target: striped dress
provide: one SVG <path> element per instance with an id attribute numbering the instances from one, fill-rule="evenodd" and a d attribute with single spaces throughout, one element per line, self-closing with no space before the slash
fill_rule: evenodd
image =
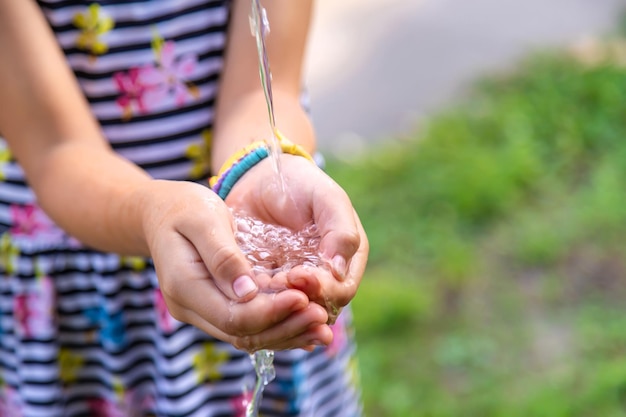
<path id="1" fill-rule="evenodd" d="M 5 141 L 0 141 L 0 416 L 108 416 L 125 417 L 148 416 L 243 416 L 256 377 L 248 354 L 172 318 L 165 305 L 151 260 L 93 251 L 59 229 L 39 207 Z M 208 176 L 213 110 L 229 18 L 228 0 L 152 0 L 83 2 L 79 0 L 43 0 L 38 1 L 113 149 L 157 178 L 176 180 L 202 180 Z M 333 328 L 335 339 L 331 346 L 308 353 L 301 350 L 277 352 L 275 361 L 277 378 L 266 388 L 260 410 L 261 416 L 360 416 L 348 313 L 344 313 Z"/>

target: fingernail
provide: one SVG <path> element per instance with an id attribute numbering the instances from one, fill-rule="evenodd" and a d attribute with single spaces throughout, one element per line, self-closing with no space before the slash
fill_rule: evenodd
<path id="1" fill-rule="evenodd" d="M 346 270 L 346 261 L 343 256 L 339 255 L 337 255 L 333 257 L 332 262 L 332 266 L 333 270 L 342 280 L 345 278 Z"/>
<path id="2" fill-rule="evenodd" d="M 244 275 L 235 280 L 233 283 L 233 290 L 236 296 L 241 298 L 257 290 L 257 286 L 254 280 L 250 276 Z"/>

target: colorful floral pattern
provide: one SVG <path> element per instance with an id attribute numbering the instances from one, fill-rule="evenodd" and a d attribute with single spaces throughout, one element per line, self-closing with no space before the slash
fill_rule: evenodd
<path id="1" fill-rule="evenodd" d="M 100 398 L 88 399 L 88 406 L 90 411 L 90 415 L 94 417 L 126 417 L 116 402 L 112 400 Z"/>
<path id="2" fill-rule="evenodd" d="M 49 217 L 45 214 L 41 208 L 34 204 L 19 205 L 13 204 L 10 208 L 10 213 L 13 225 L 9 232 L 13 237 L 18 238 L 22 236 L 49 242 L 55 242 L 62 241 L 65 237 L 63 231 L 56 226 Z"/>
<path id="3" fill-rule="evenodd" d="M 23 247 L 26 246 L 32 250 L 34 247 L 41 248 L 47 248 L 61 246 L 73 248 L 77 248 L 81 246 L 80 242 L 74 238 L 68 235 L 53 222 L 43 211 L 39 206 L 34 203 L 26 204 L 12 204 L 9 208 L 9 212 L 11 219 L 11 226 L 8 231 L 0 235 L 0 264 L 4 269 L 6 273 L 10 275 L 15 272 L 20 256 Z"/>
<path id="4" fill-rule="evenodd" d="M 203 345 L 202 350 L 194 356 L 193 363 L 199 383 L 209 382 L 214 380 L 218 380 L 222 375 L 220 369 L 221 365 L 228 361 L 230 356 L 227 351 L 218 350 L 216 342 L 208 342 Z"/>
<path id="5" fill-rule="evenodd" d="M 137 111 L 143 114 L 147 113 L 149 109 L 147 101 L 144 96 L 150 87 L 141 78 L 143 68 L 131 68 L 126 72 L 118 72 L 113 75 L 114 83 L 121 94 L 116 101 L 117 105 L 124 111 L 122 116 L 124 120 L 129 120 L 132 116 L 133 112 Z"/>
<path id="6" fill-rule="evenodd" d="M 157 288 L 154 293 L 155 295 L 155 308 L 157 316 L 157 321 L 161 329 L 167 334 L 171 333 L 175 328 L 177 320 L 172 317 L 168 309 L 163 296 L 161 290 Z"/>
<path id="7" fill-rule="evenodd" d="M 187 148 L 186 155 L 192 162 L 192 166 L 190 174 L 191 178 L 198 179 L 200 178 L 208 172 L 210 168 L 210 164 L 212 141 L 212 130 L 204 129 L 201 134 L 203 141 L 198 144 L 192 144 Z"/>
<path id="8" fill-rule="evenodd" d="M 156 110 L 180 107 L 187 103 L 200 97 L 200 90 L 191 80 L 198 66 L 197 54 L 189 53 L 179 53 L 176 43 L 170 40 L 165 40 L 154 25 L 152 29 L 153 35 L 151 46 L 155 61 L 132 67 L 125 71 L 120 71 L 113 74 L 112 81 L 119 94 L 116 100 L 122 121 L 129 121 L 136 115 L 144 115 Z M 105 54 L 109 48 L 105 40 L 106 34 L 114 28 L 115 24 L 112 18 L 108 16 L 99 4 L 93 3 L 85 11 L 74 16 L 74 25 L 81 30 L 76 41 L 78 48 L 90 52 L 93 57 Z M 208 130 L 201 133 L 202 141 L 188 147 L 186 155 L 192 162 L 190 177 L 198 180 L 209 171 L 211 138 L 211 134 Z M 0 153 L 0 167 L 2 162 Z"/>
<path id="9" fill-rule="evenodd" d="M 154 53 L 155 61 L 142 66 L 130 68 L 127 72 L 118 72 L 113 75 L 113 80 L 120 94 L 116 102 L 122 111 L 122 118 L 127 121 L 136 113 L 144 114 L 165 103 L 172 102 L 174 106 L 180 107 L 190 100 L 198 98 L 199 92 L 196 86 L 189 81 L 197 66 L 197 55 L 191 54 L 177 55 L 175 41 L 165 41 L 156 31 L 151 45 Z"/>
<path id="10" fill-rule="evenodd" d="M 346 347 L 348 343 L 347 326 L 345 316 L 341 314 L 339 316 L 334 324 L 330 326 L 333 333 L 333 340 L 330 345 L 326 348 L 325 352 L 328 356 L 333 357 L 337 355 L 340 351 Z"/>
<path id="11" fill-rule="evenodd" d="M 103 304 L 97 307 L 85 310 L 85 314 L 91 323 L 98 327 L 98 335 L 101 342 L 105 345 L 110 346 L 115 349 L 123 347 L 126 342 L 124 320 L 122 311 L 111 313 L 107 312 Z"/>
<path id="12" fill-rule="evenodd" d="M 60 245 L 66 245 L 72 247 L 77 247 L 81 245 L 77 240 L 69 236 L 54 224 L 50 218 L 34 203 L 28 204 L 12 204 L 9 208 L 9 212 L 12 225 L 9 230 L 0 236 L 0 264 L 9 276 L 14 273 L 20 258 L 21 248 L 25 245 L 32 248 L 32 244 L 38 247 L 48 247 Z"/>
<path id="13" fill-rule="evenodd" d="M 175 104 L 180 107 L 188 100 L 197 98 L 199 94 L 197 87 L 190 82 L 189 79 L 195 71 L 197 64 L 197 56 L 193 54 L 185 54 L 179 56 L 176 52 L 176 44 L 172 41 L 166 41 L 159 37 L 158 32 L 152 44 L 155 57 L 157 63 L 156 67 L 146 67 L 144 76 L 148 83 L 156 87 L 150 91 L 154 100 L 157 101 L 165 96 L 170 95 L 174 97 Z"/>
<path id="14" fill-rule="evenodd" d="M 15 273 L 17 267 L 17 263 L 19 259 L 20 251 L 19 247 L 15 245 L 11 236 L 10 233 L 4 233 L 0 238 L 0 264 L 7 274 L 11 275 Z"/>
<path id="15" fill-rule="evenodd" d="M 54 304 L 55 298 L 53 283 L 51 278 L 47 276 L 41 276 L 36 281 L 36 285 L 34 289 L 14 296 L 14 305 L 13 307 L 16 320 L 16 333 L 21 337 L 26 339 L 34 337 L 46 338 L 54 333 L 54 312 L 55 308 Z"/>
<path id="16" fill-rule="evenodd" d="M 115 380 L 114 385 L 115 398 L 93 398 L 88 401 L 88 406 L 90 410 L 90 415 L 96 417 L 143 417 L 147 416 L 149 411 L 154 407 L 154 400 L 152 396 L 146 395 L 140 395 L 136 390 L 126 390 L 120 380 Z"/>
<path id="17" fill-rule="evenodd" d="M 347 370 L 350 383 L 351 386 L 357 388 L 355 389 L 360 389 L 360 376 L 359 372 L 358 359 L 354 356 L 350 358 Z"/>
<path id="18" fill-rule="evenodd" d="M 147 265 L 147 261 L 146 258 L 135 256 L 120 256 L 120 266 L 130 267 L 133 271 L 138 272 L 145 270 Z"/>
<path id="19" fill-rule="evenodd" d="M 12 159 L 12 154 L 7 145 L 5 141 L 0 140 L 0 181 L 5 180 L 6 178 L 6 172 L 5 170 L 7 165 Z"/>
<path id="20" fill-rule="evenodd" d="M 88 51 L 94 56 L 101 55 L 107 52 L 109 48 L 107 44 L 103 39 L 104 35 L 113 29 L 114 25 L 113 19 L 105 15 L 100 5 L 96 3 L 92 3 L 84 13 L 78 13 L 74 15 L 73 24 L 81 30 L 76 39 L 76 44 L 79 49 Z"/>
<path id="21" fill-rule="evenodd" d="M 66 385 L 71 383 L 75 381 L 78 377 L 80 371 L 84 363 L 84 359 L 81 355 L 76 354 L 65 348 L 61 348 L 59 351 L 58 357 L 60 373 L 60 380 Z"/>
<path id="22" fill-rule="evenodd" d="M 230 402 L 234 415 L 234 417 L 247 417 L 247 408 L 250 403 L 252 399 L 253 391 L 247 391 L 238 396 L 233 398 Z"/>
<path id="23" fill-rule="evenodd" d="M 16 390 L 9 386 L 5 385 L 0 387 L 0 416 L 5 417 L 22 417 L 23 415 L 22 411 L 23 407 L 18 396 Z"/>

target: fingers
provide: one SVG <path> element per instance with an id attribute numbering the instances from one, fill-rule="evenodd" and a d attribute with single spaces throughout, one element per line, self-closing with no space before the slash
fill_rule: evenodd
<path id="1" fill-rule="evenodd" d="M 232 216 L 224 203 L 209 192 L 186 186 L 193 198 L 176 200 L 162 207 L 151 216 L 146 216 L 146 224 L 151 225 L 149 238 L 150 248 L 165 301 L 172 315 L 179 320 L 189 323 L 222 340 L 228 341 L 238 347 L 249 351 L 264 348 L 278 349 L 309 348 L 314 345 L 329 344 L 332 340 L 332 333 L 327 324 L 329 316 L 321 301 L 324 293 L 315 281 L 316 277 L 310 278 L 302 284 L 303 291 L 289 287 L 287 274 L 270 278 L 261 274 L 255 276 L 249 263 L 237 245 L 234 236 Z M 330 220 L 326 229 L 329 235 L 337 232 Z M 320 305 L 310 302 L 307 292 L 311 294 L 311 299 L 320 299 Z"/>
<path id="2" fill-rule="evenodd" d="M 191 312 L 192 316 L 189 322 L 200 329 L 220 339 L 228 342 L 237 348 L 249 352 L 253 352 L 262 349 L 284 350 L 300 348 L 310 350 L 316 346 L 327 346 L 333 341 L 333 332 L 326 323 L 312 323 L 307 326 L 306 324 L 311 322 L 308 309 L 292 315 L 288 320 L 265 331 L 256 334 L 235 336 L 223 332 L 201 318 L 195 313 Z"/>
<path id="3" fill-rule="evenodd" d="M 359 229 L 359 224 L 349 198 L 341 188 L 333 182 L 334 186 L 319 195 L 314 202 L 314 219 L 321 232 L 320 252 L 323 258 L 328 261 L 335 276 L 340 280 L 345 279 L 351 259 L 360 246 L 361 235 Z"/>
<path id="4" fill-rule="evenodd" d="M 242 307 L 241 310 L 236 309 L 232 312 L 233 322 L 231 329 L 223 329 L 212 323 L 193 310 L 186 310 L 184 314 L 185 320 L 180 320 L 191 324 L 216 338 L 229 342 L 239 349 L 251 352 L 263 349 L 270 349 L 279 350 L 301 348 L 307 348 L 318 345 L 328 345 L 332 342 L 333 336 L 332 332 L 327 325 L 328 317 L 321 307 L 315 304 L 311 304 L 306 307 L 291 314 L 284 320 L 256 333 L 239 330 L 232 333 L 236 322 L 243 316 L 250 318 L 254 316 L 259 316 L 258 311 L 253 310 L 250 303 L 237 304 Z"/>
<path id="5" fill-rule="evenodd" d="M 309 302 L 305 295 L 295 290 L 287 290 L 274 294 L 259 293 L 250 301 L 243 303 L 233 303 L 226 299 L 215 287 L 211 288 L 213 282 L 209 279 L 202 281 L 192 281 L 187 293 L 181 294 L 189 306 L 179 310 L 177 319 L 190 323 L 202 330 L 218 338 L 229 342 L 239 349 L 253 351 L 265 348 L 278 349 L 290 349 L 314 345 L 327 345 L 333 340 L 324 326 L 328 320 L 328 315 L 322 307 Z"/>
<path id="6" fill-rule="evenodd" d="M 304 292 L 310 300 L 322 305 L 323 305 L 323 286 L 328 284 L 328 279 L 324 280 L 323 275 L 319 278 L 318 274 L 330 275 L 329 273 L 325 273 L 324 269 L 298 266 L 288 272 L 286 277 L 289 287 Z M 331 278 L 332 281 L 336 281 L 331 275 Z"/>
<path id="7" fill-rule="evenodd" d="M 331 272 L 321 268 L 296 267 L 288 273 L 288 281 L 291 288 L 304 292 L 310 300 L 324 307 L 330 316 L 335 314 L 337 310 L 347 305 L 355 295 L 358 287 L 358 281 L 354 280 L 339 281 L 333 276 Z"/>
<path id="8" fill-rule="evenodd" d="M 234 238 L 233 221 L 232 217 L 225 205 L 220 204 L 212 210 L 201 213 L 192 221 L 182 224 L 179 231 L 184 236 L 194 245 L 211 275 L 214 279 L 219 289 L 231 300 L 238 302 L 242 302 L 252 299 L 258 290 L 258 286 L 253 276 L 251 266 L 239 248 Z"/>
<path id="9" fill-rule="evenodd" d="M 328 319 L 326 311 L 318 305 L 311 304 L 305 294 L 300 291 L 290 289 L 275 293 L 261 293 L 245 303 L 237 303 L 230 300 L 218 289 L 216 281 L 211 278 L 203 261 L 189 241 L 180 236 L 168 242 L 167 257 L 157 256 L 155 262 L 161 288 L 170 313 L 178 320 L 189 323 L 214 336 L 247 350 L 257 350 L 263 348 L 283 349 L 309 346 L 315 344 L 328 344 L 332 340 L 324 326 Z"/>
<path id="10" fill-rule="evenodd" d="M 301 348 L 312 345 L 327 345 L 331 343 L 333 338 L 332 332 L 326 324 L 328 320 L 328 316 L 322 307 L 316 304 L 311 303 L 305 308 L 291 315 L 284 321 L 262 332 L 257 333 L 240 337 L 235 337 L 232 341 L 233 345 L 240 349 L 250 351 L 261 349 L 276 349 L 274 350 Z"/>
<path id="11" fill-rule="evenodd" d="M 297 289 L 305 293 L 310 300 L 326 308 L 330 317 L 335 316 L 340 309 L 348 304 L 355 296 L 366 267 L 369 251 L 369 242 L 362 226 L 355 212 L 356 224 L 360 236 L 359 240 L 360 244 L 350 263 L 343 282 L 338 280 L 330 273 L 323 268 L 297 267 L 287 273 L 287 279 L 290 288 Z"/>
<path id="12" fill-rule="evenodd" d="M 354 212 L 357 228 L 360 236 L 359 241 L 359 247 L 351 260 L 346 278 L 346 282 L 355 281 L 358 285 L 365 272 L 369 253 L 369 242 L 367 236 L 359 218 L 358 214 Z"/>

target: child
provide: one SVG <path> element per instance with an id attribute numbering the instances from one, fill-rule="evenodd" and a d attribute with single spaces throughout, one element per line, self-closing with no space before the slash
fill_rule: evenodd
<path id="1" fill-rule="evenodd" d="M 273 32 L 267 38 L 278 126 L 288 139 L 300 145 L 280 156 L 286 190 L 279 189 L 268 157 L 245 169 L 224 201 L 205 185 L 208 174 L 233 165 L 231 155 L 260 150 L 252 144 L 269 136 L 267 113 L 258 75 L 254 41 L 248 25 L 249 0 L 107 1 L 26 0 L 0 2 L 0 131 L 4 139 L 0 156 L 0 224 L 5 229 L 0 239 L 0 416 L 243 416 L 255 376 L 247 352 L 263 348 L 278 350 L 275 361 L 277 378 L 266 388 L 260 414 L 267 416 L 359 416 L 358 395 L 352 382 L 353 352 L 346 326 L 346 312 L 331 327 L 326 305 L 346 306 L 355 294 L 365 267 L 368 249 L 366 236 L 345 192 L 305 157 L 315 147 L 311 123 L 299 104 L 303 54 L 312 4 L 310 0 L 271 0 L 265 4 Z M 320 251 L 332 266 L 333 276 L 323 270 L 296 268 L 285 277 L 289 289 L 272 295 L 259 290 L 257 278 L 235 242 L 230 207 L 295 230 L 314 220 L 322 235 Z"/>

